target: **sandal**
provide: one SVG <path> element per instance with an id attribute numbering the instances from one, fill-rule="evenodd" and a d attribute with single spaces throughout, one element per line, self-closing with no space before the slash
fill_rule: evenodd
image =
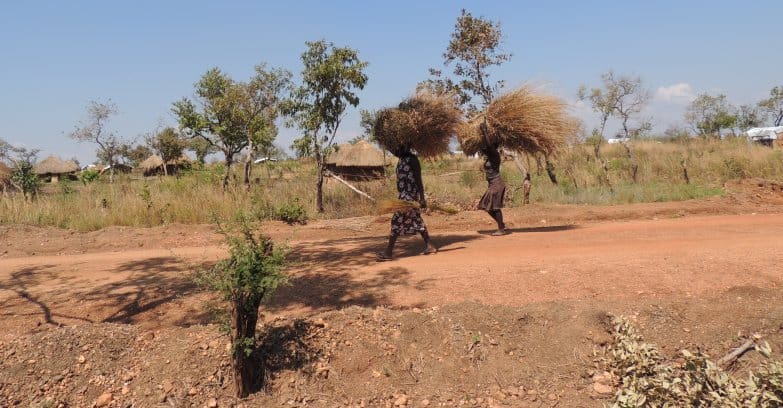
<path id="1" fill-rule="evenodd" d="M 383 252 L 380 252 L 376 253 L 376 260 L 379 262 L 392 261 L 393 259 L 393 257 L 388 256 L 384 253 Z"/>
<path id="2" fill-rule="evenodd" d="M 504 229 L 503 231 L 498 230 L 490 234 L 490 236 L 501 236 L 510 234 L 510 232 L 508 229 Z"/>

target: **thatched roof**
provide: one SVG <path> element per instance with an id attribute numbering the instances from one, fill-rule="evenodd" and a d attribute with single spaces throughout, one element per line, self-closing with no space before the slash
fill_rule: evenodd
<path id="1" fill-rule="evenodd" d="M 162 167 L 163 161 L 161 157 L 157 155 L 152 155 L 140 163 L 137 167 L 141 169 L 146 172 L 152 170 Z M 169 161 L 168 165 L 179 165 L 190 162 L 190 160 L 187 156 L 183 155 L 178 159 Z"/>
<path id="2" fill-rule="evenodd" d="M 79 170 L 79 166 L 73 161 L 66 161 L 54 156 L 50 156 L 34 165 L 34 172 L 39 175 L 54 174 L 64 174 L 73 173 Z"/>
<path id="3" fill-rule="evenodd" d="M 329 155 L 326 160 L 326 164 L 332 164 L 337 166 L 354 167 L 375 167 L 384 166 L 385 162 L 383 152 L 368 142 L 363 140 L 352 145 L 350 144 L 344 144 L 338 145 L 336 150 Z"/>

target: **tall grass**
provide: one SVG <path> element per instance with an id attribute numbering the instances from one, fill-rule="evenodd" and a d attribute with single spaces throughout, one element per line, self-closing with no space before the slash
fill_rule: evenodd
<path id="1" fill-rule="evenodd" d="M 359 196 L 333 179 L 325 184 L 325 214 L 314 214 L 315 167 L 310 163 L 291 160 L 257 167 L 254 171 L 255 184 L 246 192 L 237 178 L 225 194 L 220 187 L 223 169 L 218 165 L 207 170 L 196 170 L 183 174 L 178 178 L 121 176 L 113 186 L 102 180 L 92 183 L 62 182 L 58 185 L 47 185 L 36 201 L 27 202 L 19 195 L 0 197 L 0 223 L 15 223 L 53 226 L 85 231 L 111 226 L 152 226 L 170 223 L 207 223 L 214 217 L 228 217 L 241 209 L 260 219 L 274 219 L 282 206 L 302 205 L 311 218 L 337 218 L 374 214 L 376 204 Z M 558 185 L 551 183 L 544 169 L 537 165 L 535 158 L 523 157 L 521 161 L 532 174 L 533 187 L 531 199 L 534 203 L 589 204 L 612 204 L 684 200 L 720 195 L 725 181 L 738 178 L 757 177 L 783 181 L 783 152 L 737 140 L 719 141 L 690 140 L 686 142 L 663 143 L 652 141 L 636 141 L 632 146 L 638 165 L 637 183 L 632 183 L 629 161 L 622 146 L 608 145 L 601 150 L 601 161 L 595 158 L 591 147 L 579 145 L 569 148 L 554 160 Z M 480 160 L 461 157 L 445 157 L 435 160 L 423 160 L 424 182 L 428 195 L 439 201 L 448 202 L 463 208 L 472 208 L 486 188 Z M 391 165 L 388 179 L 356 183 L 357 187 L 377 199 L 396 198 L 396 190 Z M 512 205 L 522 204 L 522 175 L 512 162 L 503 162 L 502 173 L 508 185 Z M 688 173 L 689 183 L 685 181 L 683 164 Z"/>

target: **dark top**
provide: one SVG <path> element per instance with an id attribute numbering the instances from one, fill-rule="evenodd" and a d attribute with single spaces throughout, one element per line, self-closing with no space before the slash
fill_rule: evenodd
<path id="1" fill-rule="evenodd" d="M 490 150 L 485 153 L 485 161 L 483 165 L 486 177 L 488 181 L 500 176 L 500 165 L 501 161 L 499 153 L 497 150 Z"/>

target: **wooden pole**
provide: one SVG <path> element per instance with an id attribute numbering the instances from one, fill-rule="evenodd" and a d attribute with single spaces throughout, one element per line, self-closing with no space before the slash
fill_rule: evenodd
<path id="1" fill-rule="evenodd" d="M 363 192 L 335 174 L 328 170 L 325 170 L 325 174 L 330 177 L 332 177 L 349 187 L 351 190 L 364 197 L 372 201 L 377 201 L 372 197 L 367 194 L 368 193 Z"/>

